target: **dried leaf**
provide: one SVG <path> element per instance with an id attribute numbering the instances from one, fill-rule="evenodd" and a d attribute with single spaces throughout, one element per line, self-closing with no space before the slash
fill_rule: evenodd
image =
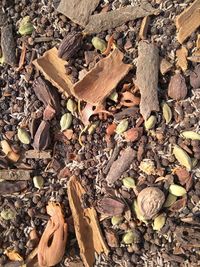
<path id="1" fill-rule="evenodd" d="M 107 197 L 105 197 L 98 201 L 97 208 L 98 212 L 102 213 L 103 214 L 108 216 L 121 215 L 123 213 L 125 206 L 126 205 L 119 200 Z"/>
<path id="2" fill-rule="evenodd" d="M 140 39 L 144 40 L 145 39 L 146 39 L 147 32 L 150 21 L 150 17 L 148 16 L 147 16 L 143 18 L 140 28 L 139 35 Z"/>
<path id="3" fill-rule="evenodd" d="M 25 181 L 19 181 L 12 183 L 8 181 L 4 181 L 0 182 L 0 193 L 1 195 L 10 194 L 17 192 L 23 191 L 23 190 L 27 188 L 27 182 Z M 5 178 L 7 179 L 6 176 Z"/>
<path id="4" fill-rule="evenodd" d="M 180 211 L 180 209 L 184 208 L 186 205 L 187 201 L 187 197 L 183 197 L 185 198 L 182 198 L 178 200 L 173 204 L 171 205 L 169 209 L 174 212 L 179 211 Z"/>
<path id="5" fill-rule="evenodd" d="M 74 176 L 70 178 L 68 185 L 68 197 L 70 206 L 72 213 L 76 235 L 80 250 L 80 254 L 84 264 L 87 267 L 93 266 L 95 259 L 95 253 L 99 254 L 103 252 L 107 255 L 109 251 L 102 236 L 101 230 L 98 221 L 96 212 L 94 208 L 88 208 L 83 210 L 81 202 L 82 203 L 81 199 L 85 192 L 78 179 Z"/>
<path id="6" fill-rule="evenodd" d="M 177 62 L 177 66 L 179 66 L 182 70 L 183 72 L 187 70 L 188 65 L 187 61 L 188 51 L 186 48 L 187 47 L 182 46 L 181 48 L 176 51 Z"/>
<path id="7" fill-rule="evenodd" d="M 140 112 L 145 120 L 149 117 L 152 111 L 159 111 L 159 106 L 157 89 L 158 85 L 159 58 L 158 50 L 157 47 L 144 41 L 140 41 L 138 47 L 138 56 L 136 76 L 136 84 L 137 86 L 140 90 L 141 97 L 140 108 Z"/>
<path id="8" fill-rule="evenodd" d="M 96 8 L 98 5 L 100 1 L 101 0 L 72 0 L 64 1 L 66 0 L 61 0 L 57 8 L 57 11 L 63 14 L 71 20 L 76 23 L 82 26 L 86 26 L 86 25 L 88 22 L 89 18 L 92 13 Z"/>
<path id="9" fill-rule="evenodd" d="M 123 106 L 130 107 L 135 106 L 140 104 L 140 97 L 137 97 L 135 96 L 130 92 L 127 91 L 122 93 L 122 97 L 120 103 Z"/>
<path id="10" fill-rule="evenodd" d="M 49 134 L 50 124 L 48 122 L 44 121 L 42 121 L 36 133 L 34 138 L 34 142 L 33 145 L 36 150 L 45 150 L 48 146 L 50 142 L 50 132 Z"/>
<path id="11" fill-rule="evenodd" d="M 68 229 L 67 225 L 64 220 L 64 218 L 60 204 L 52 202 L 49 202 L 48 206 L 47 207 L 47 213 L 51 216 L 48 222 L 40 240 L 38 247 L 38 258 L 39 266 L 44 267 L 49 266 L 53 266 L 57 264 L 61 261 L 63 256 L 65 252 L 66 243 L 67 239 L 67 229 Z"/>
<path id="12" fill-rule="evenodd" d="M 194 71 L 191 72 L 190 77 L 190 83 L 194 90 L 195 89 L 200 88 L 200 64 L 199 64 L 195 67 Z"/>
<path id="13" fill-rule="evenodd" d="M 94 105 L 97 105 L 103 102 L 105 98 L 109 96 L 112 91 L 117 85 L 126 75 L 132 67 L 132 66 L 128 64 L 124 64 L 122 60 L 125 55 L 116 48 L 109 56 L 101 60 L 85 75 L 83 79 L 75 84 L 74 89 L 75 96 L 79 99 L 87 102 Z M 108 69 L 113 71 L 108 72 Z"/>
<path id="14" fill-rule="evenodd" d="M 168 72 L 172 69 L 173 65 L 165 59 L 164 58 L 160 58 L 160 71 L 162 75 L 166 74 Z"/>
<path id="15" fill-rule="evenodd" d="M 88 24 L 87 24 L 84 32 L 88 34 L 103 32 L 112 28 L 115 28 L 122 25 L 127 22 L 131 20 L 132 21 L 136 19 L 150 15 L 157 14 L 159 13 L 158 9 L 154 9 L 147 1 L 143 1 L 143 2 L 137 5 L 131 6 L 131 5 L 124 7 L 119 8 L 105 13 L 101 13 L 93 15 L 89 18 L 89 20 Z"/>
<path id="16" fill-rule="evenodd" d="M 200 1 L 198 0 L 196 0 L 187 8 L 179 15 L 177 16 L 176 21 L 176 25 L 178 32 L 177 36 L 177 40 L 181 43 L 182 43 L 197 29 L 200 25 L 199 13 L 200 5 Z"/>
<path id="17" fill-rule="evenodd" d="M 7 250 L 4 252 L 5 254 L 9 259 L 9 260 L 14 261 L 23 261 L 22 255 L 21 257 L 15 250 Z"/>
<path id="18" fill-rule="evenodd" d="M 187 94 L 187 88 L 186 84 L 185 79 L 181 74 L 174 74 L 176 75 L 172 76 L 168 87 L 168 95 L 173 99 L 178 100 L 182 100 L 186 98 Z"/>
<path id="19" fill-rule="evenodd" d="M 125 140 L 128 142 L 132 142 L 136 141 L 141 137 L 143 132 L 143 128 L 141 127 L 137 128 L 132 128 L 125 132 L 124 133 Z"/>
<path id="20" fill-rule="evenodd" d="M 66 97 L 70 96 L 72 91 L 73 91 L 73 85 L 70 80 L 70 79 L 66 74 L 66 68 L 65 70 L 66 61 L 63 60 L 58 57 L 58 51 L 55 47 L 45 52 L 43 56 L 33 61 L 33 63 L 38 70 L 42 72 L 42 73 L 48 81 L 49 81 L 57 88 L 60 93 L 63 93 Z"/>
<path id="21" fill-rule="evenodd" d="M 123 150 L 120 157 L 116 160 L 113 163 L 106 178 L 107 182 L 111 184 L 112 184 L 120 178 L 123 173 L 124 172 L 129 168 L 135 157 L 135 155 L 134 151 L 131 147 L 127 147 L 127 148 Z"/>

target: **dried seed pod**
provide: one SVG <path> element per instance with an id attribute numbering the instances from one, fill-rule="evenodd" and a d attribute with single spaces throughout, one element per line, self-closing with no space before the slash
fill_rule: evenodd
<path id="1" fill-rule="evenodd" d="M 14 219 L 15 215 L 15 213 L 10 209 L 3 209 L 0 214 L 0 217 L 5 220 L 10 220 Z"/>
<path id="2" fill-rule="evenodd" d="M 155 187 L 147 187 L 140 192 L 137 199 L 138 207 L 143 217 L 148 220 L 151 219 L 159 212 L 163 205 L 165 200 L 165 196 L 164 194 L 159 188 Z"/>
<path id="3" fill-rule="evenodd" d="M 77 105 L 75 101 L 71 99 L 68 99 L 66 106 L 69 111 L 74 115 L 74 113 L 75 113 L 77 109 Z"/>
<path id="4" fill-rule="evenodd" d="M 133 178 L 131 177 L 127 177 L 122 180 L 123 185 L 127 188 L 135 188 L 135 182 Z"/>
<path id="5" fill-rule="evenodd" d="M 166 104 L 168 103 L 164 103 L 162 107 L 163 112 L 163 116 L 166 122 L 166 124 L 170 123 L 170 122 L 172 118 L 172 113 L 171 108 Z"/>
<path id="6" fill-rule="evenodd" d="M 185 79 L 181 74 L 175 74 L 171 79 L 168 88 L 168 94 L 172 99 L 179 100 L 184 100 L 187 95 L 187 88 L 186 84 Z"/>
<path id="7" fill-rule="evenodd" d="M 174 154 L 176 159 L 178 160 L 180 164 L 186 167 L 188 171 L 189 169 L 189 172 L 192 168 L 192 163 L 191 159 L 185 151 L 186 150 L 184 150 L 178 146 L 176 144 L 173 150 L 173 154 Z"/>
<path id="8" fill-rule="evenodd" d="M 197 133 L 193 131 L 185 131 L 181 133 L 181 136 L 185 138 L 187 138 L 193 140 L 200 140 L 200 134 Z"/>
<path id="9" fill-rule="evenodd" d="M 70 128 L 70 127 L 72 123 L 72 114 L 70 113 L 66 113 L 63 115 L 62 116 L 60 121 L 61 131 L 67 130 L 66 129 Z"/>
<path id="10" fill-rule="evenodd" d="M 123 242 L 128 245 L 129 244 L 133 243 L 135 238 L 134 237 L 134 233 L 132 231 L 128 231 L 123 237 Z"/>
<path id="11" fill-rule="evenodd" d="M 141 212 L 138 206 L 138 204 L 136 200 L 135 199 L 132 206 L 132 210 L 134 211 L 137 218 L 139 220 L 145 223 L 146 225 L 147 223 L 147 222 Z"/>
<path id="12" fill-rule="evenodd" d="M 191 72 L 190 77 L 190 82 L 191 86 L 195 89 L 200 88 L 200 64 L 199 64 L 195 67 L 194 71 Z"/>
<path id="13" fill-rule="evenodd" d="M 50 134 L 49 132 L 50 128 L 50 124 L 48 122 L 44 121 L 43 120 L 40 124 L 34 137 L 34 141 L 33 145 L 36 150 L 43 150 L 47 148 L 50 142 Z"/>
<path id="14" fill-rule="evenodd" d="M 145 122 L 144 124 L 145 128 L 147 131 L 153 128 L 154 128 L 155 125 L 157 120 L 156 117 L 157 116 L 151 115 Z"/>
<path id="15" fill-rule="evenodd" d="M 119 215 L 115 215 L 117 216 L 113 216 L 111 219 L 111 222 L 113 226 L 120 224 L 124 219 L 123 216 Z"/>
<path id="16" fill-rule="evenodd" d="M 163 226 L 165 225 L 166 219 L 166 215 L 163 213 L 159 215 L 154 219 L 153 226 L 153 230 L 160 231 Z"/>
<path id="17" fill-rule="evenodd" d="M 121 121 L 117 126 L 115 131 L 117 134 L 121 134 L 127 130 L 128 126 L 128 120 L 125 119 Z"/>
<path id="18" fill-rule="evenodd" d="M 24 129 L 23 128 L 19 128 L 18 131 L 17 135 L 21 143 L 26 144 L 30 144 L 31 140 L 29 133 Z"/>
<path id="19" fill-rule="evenodd" d="M 21 21 L 19 27 L 19 32 L 22 36 L 27 35 L 33 34 L 32 33 L 34 30 L 33 24 L 30 22 L 30 18 L 29 16 L 25 16 Z"/>
<path id="20" fill-rule="evenodd" d="M 100 38 L 98 37 L 93 37 L 92 39 L 92 43 L 95 48 L 96 49 L 100 51 L 102 53 L 106 50 L 107 46 L 106 42 Z"/>
<path id="21" fill-rule="evenodd" d="M 170 193 L 175 196 L 179 197 L 183 196 L 187 193 L 185 188 L 179 185 L 173 184 L 171 186 L 170 184 L 169 191 Z"/>
<path id="22" fill-rule="evenodd" d="M 169 193 L 165 202 L 163 206 L 163 207 L 168 208 L 169 207 L 176 202 L 177 198 L 177 197 L 170 193 Z"/>
<path id="23" fill-rule="evenodd" d="M 77 53 L 81 46 L 82 40 L 83 37 L 81 33 L 80 33 L 72 32 L 74 33 L 69 33 L 63 40 L 60 45 L 58 49 L 58 56 L 63 59 L 65 60 L 69 60 L 70 59 Z"/>
<path id="24" fill-rule="evenodd" d="M 34 176 L 33 179 L 33 183 L 36 188 L 41 189 L 42 188 L 44 184 L 44 180 L 42 176 Z"/>

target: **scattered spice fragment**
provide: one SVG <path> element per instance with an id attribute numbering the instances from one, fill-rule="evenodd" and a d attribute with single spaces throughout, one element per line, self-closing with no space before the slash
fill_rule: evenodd
<path id="1" fill-rule="evenodd" d="M 177 62 L 177 66 L 179 66 L 182 70 L 184 73 L 187 69 L 188 65 L 187 61 L 188 51 L 186 48 L 187 47 L 182 46 L 181 48 L 176 51 Z"/>
<path id="2" fill-rule="evenodd" d="M 17 132 L 18 137 L 21 142 L 21 143 L 26 144 L 30 144 L 31 140 L 29 133 L 24 129 L 22 128 L 18 128 L 18 134 Z"/>
<path id="3" fill-rule="evenodd" d="M 141 170 L 148 175 L 154 175 L 156 174 L 156 170 L 155 165 L 153 161 L 149 159 L 143 159 L 140 164 L 139 166 L 140 170 Z"/>
<path id="4" fill-rule="evenodd" d="M 172 117 L 172 113 L 171 108 L 167 105 L 169 104 L 165 103 L 162 105 L 163 116 L 167 125 L 168 124 L 171 122 Z"/>
<path id="5" fill-rule="evenodd" d="M 174 195 L 170 193 L 169 193 L 165 202 L 163 206 L 164 207 L 168 208 L 169 207 L 175 203 L 177 199 L 178 198 Z"/>
<path id="6" fill-rule="evenodd" d="M 76 177 L 72 176 L 69 181 L 68 186 L 68 197 L 70 206 L 72 213 L 76 235 L 80 250 L 80 254 L 84 264 L 87 267 L 93 266 L 95 259 L 95 251 L 98 255 L 103 252 L 107 255 L 109 251 L 102 236 L 101 230 L 98 221 L 96 212 L 93 207 L 89 208 L 83 209 L 81 203 L 81 199 L 85 192 L 79 181 Z"/>
<path id="7" fill-rule="evenodd" d="M 68 60 L 72 58 L 79 50 L 81 46 L 83 35 L 79 32 L 70 32 L 72 33 L 68 33 L 62 41 L 60 45 L 59 44 L 58 53 L 58 57 L 63 59 L 64 60 Z"/>
<path id="8" fill-rule="evenodd" d="M 145 128 L 147 131 L 155 127 L 157 121 L 156 116 L 152 115 L 146 120 L 145 120 L 144 124 Z"/>
<path id="9" fill-rule="evenodd" d="M 125 132 L 127 130 L 128 126 L 128 120 L 125 119 L 121 121 L 117 126 L 115 132 L 120 135 L 121 134 Z"/>
<path id="10" fill-rule="evenodd" d="M 0 180 L 8 180 L 13 181 L 17 180 L 15 181 L 24 180 L 30 180 L 31 178 L 31 171 L 29 170 L 23 170 L 17 169 L 7 170 L 3 169 L 1 170 L 0 171 Z"/>
<path id="11" fill-rule="evenodd" d="M 136 84 L 140 90 L 141 97 L 140 108 L 140 112 L 145 120 L 149 117 L 152 111 L 159 111 L 158 92 L 157 94 L 158 82 L 159 60 L 158 48 L 154 45 L 145 41 L 140 41 L 138 47 L 138 56 L 136 76 Z"/>
<path id="12" fill-rule="evenodd" d="M 16 43 L 13 34 L 13 26 L 10 24 L 3 26 L 1 30 L 1 45 L 3 57 L 3 61 L 8 64 L 12 66 L 14 66 L 17 64 L 16 53 Z"/>
<path id="13" fill-rule="evenodd" d="M 119 8 L 105 13 L 101 13 L 93 15 L 89 18 L 89 21 L 85 28 L 84 32 L 88 34 L 97 33 L 105 31 L 112 28 L 115 28 L 129 21 L 132 21 L 136 19 L 150 15 L 157 14 L 159 13 L 158 9 L 154 9 L 147 1 L 143 1 L 141 4 L 133 6 L 129 5 L 129 6 Z"/>
<path id="14" fill-rule="evenodd" d="M 143 128 L 141 127 L 137 128 L 132 128 L 128 130 L 125 132 L 124 133 L 125 140 L 129 142 L 134 142 L 138 140 L 142 135 L 143 131 Z"/>
<path id="15" fill-rule="evenodd" d="M 113 231 L 115 230 L 109 229 L 108 228 L 105 232 L 106 239 L 109 246 L 113 248 L 115 248 L 119 246 L 119 242 L 117 234 Z"/>
<path id="16" fill-rule="evenodd" d="M 0 193 L 1 195 L 10 194 L 17 192 L 23 191 L 23 190 L 27 188 L 27 182 L 25 181 L 19 181 L 12 183 L 8 181 L 4 181 L 0 182 Z M 4 178 L 7 179 L 7 177 Z"/>
<path id="17" fill-rule="evenodd" d="M 7 221 L 8 220 L 13 220 L 15 218 L 15 214 L 14 211 L 13 211 L 10 209 L 3 209 L 0 214 L 0 217 L 5 220 Z"/>
<path id="18" fill-rule="evenodd" d="M 187 88 L 186 84 L 185 79 L 181 74 L 178 73 L 171 77 L 170 82 L 168 88 L 168 94 L 172 99 L 177 100 L 184 100 L 187 95 Z"/>
<path id="19" fill-rule="evenodd" d="M 176 26 L 178 31 L 177 38 L 177 40 L 181 43 L 182 43 L 197 29 L 200 25 L 199 13 L 200 5 L 200 1 L 198 0 L 196 0 L 187 8 L 179 15 L 177 17 L 175 23 L 176 21 Z"/>
<path id="20" fill-rule="evenodd" d="M 190 83 L 194 90 L 195 89 L 200 88 L 200 64 L 198 64 L 191 73 L 190 76 Z"/>
<path id="21" fill-rule="evenodd" d="M 15 153 L 9 144 L 6 140 L 2 140 L 1 143 L 2 151 L 4 152 L 8 159 L 9 159 L 14 162 L 17 162 L 19 160 L 20 156 L 19 154 Z"/>
<path id="22" fill-rule="evenodd" d="M 49 134 L 50 124 L 46 121 L 42 121 L 39 127 L 38 128 L 36 133 L 34 139 L 33 147 L 37 150 L 45 150 L 48 146 L 50 142 L 50 132 Z"/>
<path id="23" fill-rule="evenodd" d="M 159 212 L 163 205 L 165 201 L 165 196 L 164 194 L 159 188 L 155 187 L 148 187 L 144 189 L 138 194 L 137 200 L 138 206 L 138 207 L 143 217 L 148 220 L 151 219 Z"/>
<path id="24" fill-rule="evenodd" d="M 175 144 L 173 151 L 173 153 L 178 161 L 179 161 L 179 163 L 187 168 L 188 171 L 189 169 L 189 172 L 192 168 L 192 164 L 191 159 L 185 151 L 186 150 L 184 150 L 178 146 L 176 145 Z"/>
<path id="25" fill-rule="evenodd" d="M 70 113 L 66 113 L 64 114 L 63 114 L 60 121 L 61 131 L 67 130 L 69 127 L 70 129 L 70 127 L 72 123 L 72 114 Z"/>
<path id="26" fill-rule="evenodd" d="M 147 16 L 143 18 L 140 28 L 139 35 L 140 39 L 144 40 L 145 39 L 146 39 L 147 32 L 150 21 L 150 16 Z"/>
<path id="27" fill-rule="evenodd" d="M 58 57 L 58 51 L 55 47 L 45 52 L 43 56 L 33 61 L 33 63 L 38 70 L 42 72 L 42 73 L 48 81 L 49 81 L 57 88 L 59 92 L 65 94 L 66 96 L 67 97 L 71 95 L 71 93 L 73 86 L 70 79 L 66 74 L 66 68 L 65 70 L 66 61 Z"/>
<path id="28" fill-rule="evenodd" d="M 24 154 L 25 158 L 30 159 L 36 159 L 34 158 L 41 159 L 50 159 L 52 157 L 51 152 L 53 151 L 46 151 L 30 150 L 26 150 Z"/>
<path id="29" fill-rule="evenodd" d="M 111 198 L 105 197 L 98 201 L 97 208 L 97 210 L 101 213 L 109 216 L 120 215 L 123 213 L 125 206 L 126 205 L 119 200 Z"/>
<path id="30" fill-rule="evenodd" d="M 123 216 L 119 215 L 116 215 L 111 218 L 111 222 L 113 226 L 120 224 L 124 219 Z"/>
<path id="31" fill-rule="evenodd" d="M 153 224 L 153 230 L 160 231 L 165 224 L 166 220 L 166 215 L 163 213 L 159 215 L 154 219 Z"/>
<path id="32" fill-rule="evenodd" d="M 24 41 L 22 44 L 22 46 L 21 53 L 19 63 L 19 67 L 18 65 L 17 71 L 20 71 L 22 69 L 25 62 L 26 52 L 26 45 Z"/>
<path id="33" fill-rule="evenodd" d="M 123 106 L 129 107 L 136 106 L 140 104 L 140 97 L 138 97 L 134 96 L 131 92 L 127 91 L 122 93 L 122 97 L 120 101 L 120 104 Z"/>
<path id="34" fill-rule="evenodd" d="M 178 197 L 183 196 L 186 194 L 186 191 L 184 187 L 174 184 L 172 184 L 171 186 L 170 184 L 169 191 L 172 195 L 173 195 Z"/>
<path id="35" fill-rule="evenodd" d="M 5 252 L 5 255 L 10 259 L 8 260 L 15 261 L 23 261 L 23 259 L 21 255 L 14 250 L 5 250 L 4 254 Z"/>
<path id="36" fill-rule="evenodd" d="M 44 180 L 42 176 L 34 176 L 33 179 L 33 183 L 36 188 L 41 189 L 42 188 L 44 184 Z"/>
<path id="37" fill-rule="evenodd" d="M 101 53 L 105 52 L 107 46 L 105 41 L 100 38 L 96 36 L 94 38 L 93 36 L 91 43 L 92 41 L 92 43 L 95 48 L 96 49 L 100 51 Z"/>
<path id="38" fill-rule="evenodd" d="M 170 206 L 170 211 L 176 212 L 179 211 L 186 206 L 187 201 L 187 197 L 182 197 L 184 198 L 179 199 Z"/>
<path id="39" fill-rule="evenodd" d="M 19 32 L 22 36 L 27 35 L 31 35 L 34 30 L 33 24 L 31 23 L 30 18 L 29 16 L 25 16 L 24 19 L 23 17 L 19 25 Z"/>
<path id="40" fill-rule="evenodd" d="M 200 134 L 193 131 L 183 131 L 181 134 L 182 137 L 187 138 L 193 140 L 200 140 Z"/>
<path id="41" fill-rule="evenodd" d="M 83 79 L 75 84 L 74 89 L 75 96 L 79 99 L 87 102 L 94 105 L 97 105 L 103 102 L 105 98 L 109 96 L 112 90 L 114 90 L 117 85 L 126 75 L 132 67 L 132 66 L 128 64 L 124 64 L 122 60 L 124 55 L 116 47 L 109 56 L 101 60 L 85 75 Z M 113 71 L 108 71 L 108 69 Z"/>
<path id="42" fill-rule="evenodd" d="M 133 160 L 134 160 L 135 156 L 134 150 L 130 147 L 128 147 L 122 151 L 120 157 L 116 160 L 113 163 L 110 169 L 106 178 L 107 182 L 111 184 L 112 184 L 120 178 L 123 173 L 124 172 L 128 169 Z"/>
<path id="43" fill-rule="evenodd" d="M 160 58 L 160 71 L 162 75 L 166 74 L 168 72 L 172 69 L 173 65 L 164 58 Z"/>

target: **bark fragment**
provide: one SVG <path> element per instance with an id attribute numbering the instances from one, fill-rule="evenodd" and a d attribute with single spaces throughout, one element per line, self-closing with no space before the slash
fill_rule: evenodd
<path id="1" fill-rule="evenodd" d="M 148 28 L 150 22 L 150 18 L 151 17 L 147 16 L 143 18 L 140 29 L 139 34 L 140 39 L 142 39 L 142 40 L 146 39 L 146 36 Z"/>
<path id="2" fill-rule="evenodd" d="M 50 159 L 52 157 L 51 154 L 52 151 L 45 151 L 31 150 L 27 150 L 29 151 L 25 151 L 25 158 L 30 159 Z"/>
<path id="3" fill-rule="evenodd" d="M 149 117 L 152 111 L 159 111 L 159 105 L 157 89 L 158 87 L 158 79 L 159 63 L 159 59 L 158 48 L 152 44 L 148 43 L 144 41 L 140 41 L 138 48 L 138 58 L 136 76 L 136 85 L 139 87 L 141 95 L 140 109 L 140 113 L 141 113 L 145 120 Z"/>
<path id="4" fill-rule="evenodd" d="M 34 140 L 33 147 L 37 150 L 45 150 L 48 146 L 50 142 L 50 132 L 49 134 L 50 124 L 48 122 L 44 121 L 42 121 L 35 135 Z"/>
<path id="5" fill-rule="evenodd" d="M 160 71 L 163 76 L 165 74 L 172 69 L 173 65 L 165 59 L 164 58 L 160 58 Z"/>
<path id="6" fill-rule="evenodd" d="M 177 65 L 181 68 L 183 72 L 187 70 L 188 65 L 187 61 L 188 51 L 183 45 L 181 48 L 176 51 L 177 63 Z"/>
<path id="7" fill-rule="evenodd" d="M 8 181 L 3 181 L 1 182 L 0 183 L 0 193 L 1 195 L 10 194 L 22 191 L 23 190 L 27 187 L 27 182 L 25 181 L 18 181 L 13 183 Z"/>
<path id="8" fill-rule="evenodd" d="M 31 176 L 30 176 L 32 172 L 29 170 L 23 170 L 17 169 L 19 170 L 12 169 L 14 170 L 0 170 L 0 180 L 8 180 L 13 181 L 17 180 L 15 181 L 22 180 L 30 180 L 31 178 Z"/>
<path id="9" fill-rule="evenodd" d="M 123 150 L 120 156 L 117 160 L 115 160 L 111 167 L 107 176 L 106 179 L 108 183 L 112 184 L 119 179 L 124 172 L 129 168 L 135 157 L 135 155 L 134 150 L 130 147 L 128 147 L 124 150 Z"/>

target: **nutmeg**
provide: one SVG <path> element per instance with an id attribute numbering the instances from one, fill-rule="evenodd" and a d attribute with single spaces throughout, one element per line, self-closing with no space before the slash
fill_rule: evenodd
<path id="1" fill-rule="evenodd" d="M 164 194 L 159 188 L 155 187 L 147 187 L 140 192 L 137 199 L 138 207 L 143 217 L 148 220 L 151 219 L 159 212 L 163 205 L 165 201 L 165 196 Z"/>
<path id="2" fill-rule="evenodd" d="M 168 94 L 172 99 L 179 100 L 184 100 L 187 95 L 187 88 L 186 84 L 185 79 L 181 74 L 175 74 L 171 79 L 168 88 Z"/>

